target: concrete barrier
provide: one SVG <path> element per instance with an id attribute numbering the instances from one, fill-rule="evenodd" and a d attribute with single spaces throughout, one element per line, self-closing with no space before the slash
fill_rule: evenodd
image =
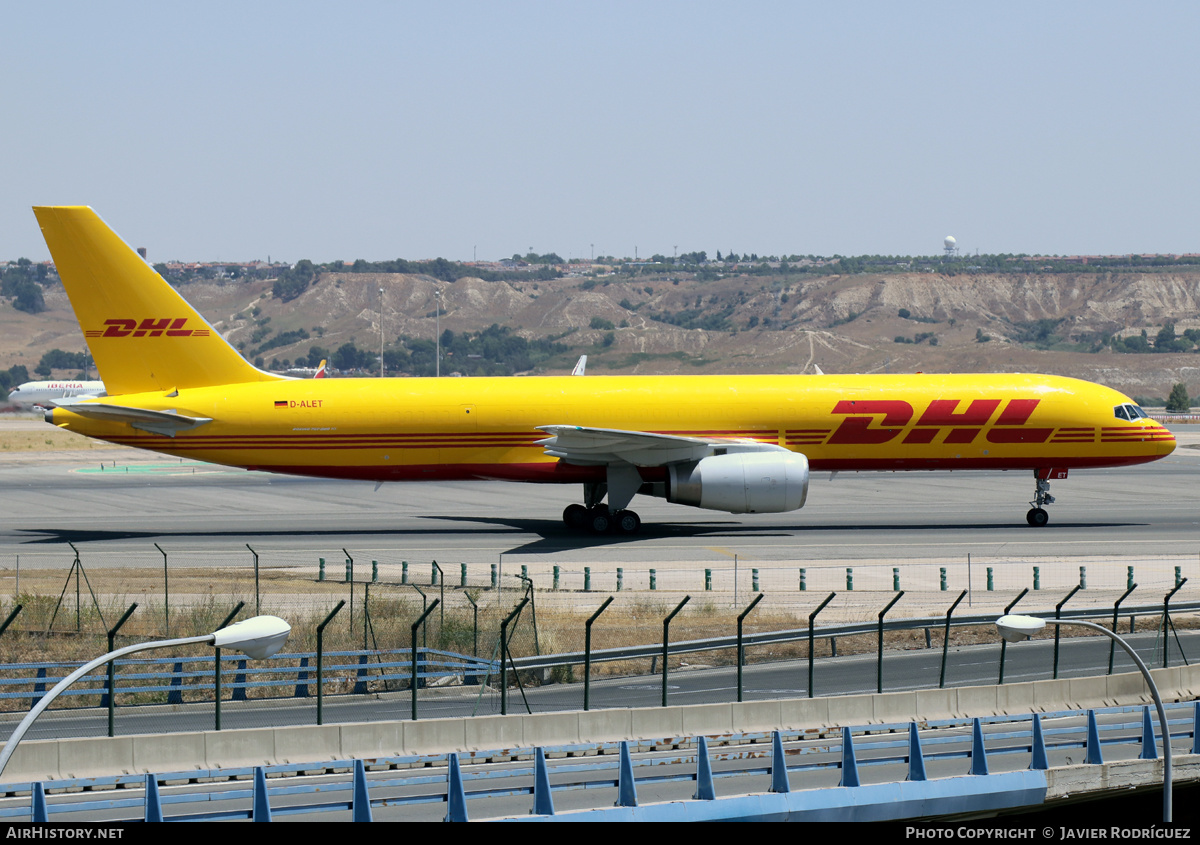
<path id="1" fill-rule="evenodd" d="M 761 732 L 777 729 L 817 732 L 843 725 L 897 724 L 912 720 L 958 718 L 1148 703 L 1149 695 L 1138 672 L 1108 677 L 1050 680 L 987 686 L 808 699 L 804 698 L 737 703 L 689 705 L 664 708 L 616 709 L 454 719 L 436 719 L 144 735 L 110 738 L 28 741 L 20 744 L 3 775 L 4 784 L 149 772 L 162 773 L 207 769 L 456 752 L 464 753 L 584 743 Z M 1153 674 L 1165 701 L 1193 700 L 1200 685 L 1200 666 L 1154 670 Z"/>

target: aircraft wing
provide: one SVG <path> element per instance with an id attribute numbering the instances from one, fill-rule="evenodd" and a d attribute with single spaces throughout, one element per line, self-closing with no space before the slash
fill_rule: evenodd
<path id="1" fill-rule="evenodd" d="M 173 437 L 179 432 L 189 430 L 211 422 L 211 418 L 186 416 L 175 411 L 158 411 L 140 408 L 74 400 L 59 400 L 59 407 L 81 416 L 117 422 L 125 422 L 138 429 Z"/>
<path id="2" fill-rule="evenodd" d="M 783 447 L 746 440 L 730 439 L 711 439 L 635 431 L 565 425 L 548 425 L 536 427 L 552 436 L 537 442 L 544 447 L 545 454 L 579 465 L 607 465 L 625 463 L 641 466 L 656 466 L 685 461 L 698 460 L 714 453 L 715 448 L 730 447 L 732 451 L 780 451 Z"/>

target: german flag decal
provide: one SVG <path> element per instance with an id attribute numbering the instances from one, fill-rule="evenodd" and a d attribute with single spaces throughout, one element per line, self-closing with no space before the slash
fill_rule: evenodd
<path id="1" fill-rule="evenodd" d="M 276 400 L 274 403 L 274 407 L 278 409 L 279 408 L 286 408 L 289 406 L 289 402 L 286 400 Z"/>

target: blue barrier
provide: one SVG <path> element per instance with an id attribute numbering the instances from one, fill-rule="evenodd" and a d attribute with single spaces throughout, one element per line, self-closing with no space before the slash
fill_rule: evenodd
<path id="1" fill-rule="evenodd" d="M 706 738 L 695 739 L 696 775 L 653 775 L 652 768 L 688 761 L 693 755 L 633 762 L 629 742 L 555 746 L 553 753 L 581 755 L 583 762 L 555 767 L 560 776 L 615 771 L 616 778 L 563 781 L 551 787 L 543 748 L 532 749 L 533 766 L 504 766 L 496 771 L 463 772 L 458 754 L 371 759 L 373 765 L 399 764 L 413 766 L 410 775 L 368 783 L 363 760 L 221 770 L 206 773 L 229 787 L 216 794 L 211 788 L 191 794 L 172 792 L 171 803 L 250 800 L 251 808 L 170 816 L 167 820 L 268 819 L 277 816 L 350 809 L 356 820 L 372 820 L 372 807 L 447 803 L 447 821 L 467 821 L 470 801 L 506 795 L 531 795 L 534 820 L 696 820 L 733 819 L 870 821 L 996 811 L 1040 804 L 1046 796 L 1046 748 L 1100 749 L 1102 733 L 1111 735 L 1103 741 L 1145 747 L 1156 743 L 1153 731 L 1144 731 L 1144 707 L 1117 707 L 1100 711 L 1119 720 L 1099 727 L 1096 710 L 1087 710 L 1086 727 L 1045 730 L 1039 714 L 971 720 L 971 751 L 939 750 L 948 737 L 922 737 L 917 723 L 905 724 L 907 736 L 898 739 L 890 735 L 899 726 L 842 727 L 840 756 L 828 742 L 811 751 L 829 757 L 825 762 L 790 769 L 841 769 L 843 783 L 837 788 L 791 790 L 780 731 L 771 733 L 771 751 L 749 751 L 722 759 L 746 761 L 740 768 L 720 771 L 719 778 L 771 775 L 772 791 L 725 798 L 716 797 Z M 141 809 L 146 820 L 164 817 L 157 781 L 202 776 L 201 771 L 112 778 L 109 783 L 144 784 L 143 798 L 47 804 L 42 783 L 27 784 L 31 798 L 27 809 L 4 808 L 0 817 L 43 819 L 91 810 Z M 594 789 L 600 785 L 617 788 L 617 807 L 555 813 L 553 792 Z M 269 787 L 266 775 L 332 767 L 350 770 L 351 783 Z M 691 800 L 639 805 L 637 785 L 695 779 L 698 788 Z M 908 760 L 908 779 L 891 783 L 861 784 L 859 768 L 880 766 Z M 987 755 L 1028 754 L 1028 771 L 989 774 Z M 270 795 L 329 794 L 350 791 L 349 798 L 302 805 L 271 806 Z M 925 777 L 925 760 L 964 759 L 964 774 L 931 779 Z M 1190 711 L 1190 726 L 1172 737 L 1190 737 L 1196 747 L 1200 707 L 1190 702 L 1169 706 L 1175 714 Z M 53 789 L 67 791 L 97 784 L 95 780 L 54 781 Z M 505 758 L 522 752 L 508 749 L 472 752 L 475 759 Z M 720 742 L 743 742 L 766 735 L 722 735 Z M 249 790 L 229 778 L 251 774 L 254 787 Z M 928 732 L 963 723 L 945 720 L 924 727 Z M 869 744 L 873 752 L 859 761 L 855 744 Z M 428 766 L 446 763 L 446 775 L 426 774 Z M 986 737 L 994 746 L 986 749 L 983 723 L 999 728 Z M 413 792 L 412 786 L 442 786 L 431 792 Z M 1079 716 L 1079 711 L 1062 711 L 1048 717 Z M 751 765 L 769 753 L 770 766 Z M 478 781 L 489 782 L 487 789 L 467 789 Z M 655 746 L 668 740 L 642 740 L 642 746 Z M 1085 734 L 1082 739 L 1066 737 L 1067 730 Z M 506 781 L 531 778 L 533 786 Z M 1122 717 L 1136 712 L 1140 718 L 1130 721 Z M 807 738 L 797 732 L 789 742 Z M 10 792 L 21 785 L 1 785 Z M 894 748 L 900 753 L 875 753 Z M 1012 743 L 1015 736 L 1029 741 Z"/>

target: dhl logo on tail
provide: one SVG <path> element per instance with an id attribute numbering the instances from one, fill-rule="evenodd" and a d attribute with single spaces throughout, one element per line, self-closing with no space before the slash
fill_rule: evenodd
<path id="1" fill-rule="evenodd" d="M 105 337 L 109 338 L 120 337 L 158 337 L 164 335 L 168 337 L 207 337 L 210 333 L 209 329 L 192 329 L 184 328 L 187 322 L 187 317 L 169 318 L 145 318 L 140 323 L 134 319 L 105 319 L 106 330 L 85 330 L 85 337 Z"/>

